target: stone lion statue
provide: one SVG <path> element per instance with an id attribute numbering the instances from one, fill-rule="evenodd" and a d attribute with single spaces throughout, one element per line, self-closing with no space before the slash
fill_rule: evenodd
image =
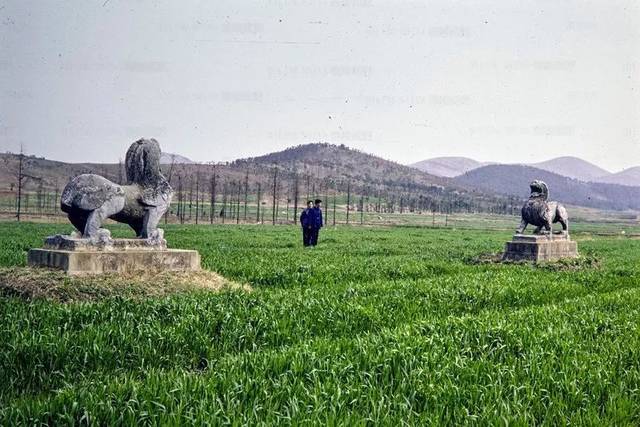
<path id="1" fill-rule="evenodd" d="M 531 193 L 529 198 L 522 208 L 521 212 L 522 218 L 520 225 L 516 231 L 517 234 L 522 234 L 529 223 L 536 226 L 533 234 L 549 234 L 552 230 L 552 224 L 559 222 L 562 226 L 562 233 L 568 234 L 568 215 L 566 209 L 560 203 L 553 201 L 548 202 L 549 191 L 547 185 L 543 181 L 535 180 L 530 184 Z"/>
<path id="2" fill-rule="evenodd" d="M 106 217 L 129 225 L 135 232 L 137 237 L 143 239 L 162 239 L 162 230 L 157 228 L 158 222 L 169 207 L 173 191 L 160 169 L 160 146 L 155 139 L 140 139 L 132 144 L 127 151 L 125 163 L 127 185 L 119 185 L 101 176 L 93 174 L 83 174 L 75 177 L 64 188 L 61 198 L 61 209 L 67 214 L 70 221 L 84 238 L 99 239 L 110 236 L 108 231 L 100 228 Z"/>

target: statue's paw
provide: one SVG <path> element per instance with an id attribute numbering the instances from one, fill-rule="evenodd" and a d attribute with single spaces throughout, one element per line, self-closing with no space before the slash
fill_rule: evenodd
<path id="1" fill-rule="evenodd" d="M 90 238 L 92 243 L 97 244 L 110 244 L 112 241 L 111 236 L 111 232 L 108 230 L 103 228 L 99 228 L 101 229 L 98 229 L 95 235 Z"/>
<path id="2" fill-rule="evenodd" d="M 73 230 L 70 234 L 69 232 L 69 237 L 73 239 L 80 239 L 83 237 L 81 232 L 80 232 L 77 230 Z"/>
<path id="3" fill-rule="evenodd" d="M 149 235 L 149 239 L 154 240 L 162 240 L 164 237 L 164 230 L 159 228 L 157 228 Z"/>

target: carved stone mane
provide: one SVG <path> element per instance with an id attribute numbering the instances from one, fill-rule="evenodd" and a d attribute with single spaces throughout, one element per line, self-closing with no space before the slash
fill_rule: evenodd
<path id="1" fill-rule="evenodd" d="M 155 139 L 147 140 L 141 139 L 132 144 L 127 151 L 125 161 L 126 177 L 129 184 L 137 184 L 146 187 L 155 187 L 163 177 L 160 170 L 160 163 L 161 151 L 158 143 Z"/>

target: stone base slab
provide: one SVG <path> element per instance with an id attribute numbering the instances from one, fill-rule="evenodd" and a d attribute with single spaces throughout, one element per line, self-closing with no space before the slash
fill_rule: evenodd
<path id="1" fill-rule="evenodd" d="M 56 249 L 31 249 L 28 253 L 28 265 L 33 266 L 54 268 L 63 270 L 70 275 L 113 273 L 126 273 L 144 271 L 195 271 L 200 270 L 200 254 L 194 250 L 171 249 L 154 251 L 146 250 L 133 250 L 85 251 L 72 251 Z"/>
<path id="2" fill-rule="evenodd" d="M 87 251 L 91 252 L 100 251 L 133 251 L 150 250 L 154 251 L 167 249 L 167 242 L 161 237 L 153 239 L 112 239 L 107 235 L 95 240 L 79 237 L 72 235 L 54 235 L 46 238 L 44 244 L 45 249 L 72 251 Z"/>
<path id="3" fill-rule="evenodd" d="M 506 243 L 502 260 L 517 261 L 524 260 L 537 262 L 544 261 L 553 261 L 565 258 L 576 258 L 578 255 L 577 242 L 571 240 L 567 234 L 545 235 L 520 235 L 516 234 L 511 241 Z"/>

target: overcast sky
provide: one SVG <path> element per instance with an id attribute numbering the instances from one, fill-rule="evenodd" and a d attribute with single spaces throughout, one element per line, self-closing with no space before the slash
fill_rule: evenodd
<path id="1" fill-rule="evenodd" d="M 258 155 L 299 144 L 319 141 L 341 143 L 406 164 L 435 156 L 466 156 L 485 161 L 530 162 L 562 155 L 576 155 L 613 171 L 640 164 L 640 6 L 638 1 L 507 1 L 291 0 L 231 1 L 90 0 L 58 1 L 0 0 L 0 150 L 17 151 L 21 142 L 29 153 L 67 161 L 117 161 L 137 137 L 156 137 L 164 151 L 179 153 L 198 161 L 225 160 Z"/>

